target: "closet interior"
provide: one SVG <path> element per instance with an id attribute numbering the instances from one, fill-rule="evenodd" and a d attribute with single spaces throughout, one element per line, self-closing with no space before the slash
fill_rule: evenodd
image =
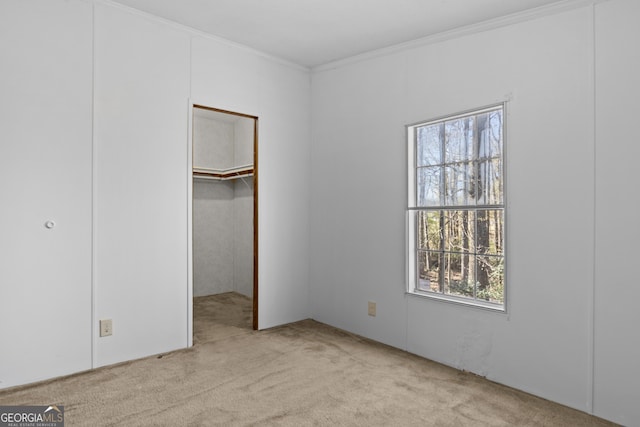
<path id="1" fill-rule="evenodd" d="M 254 248 L 256 244 L 255 203 L 255 155 L 257 118 L 194 105 L 192 119 L 193 165 L 193 297 L 199 297 L 217 295 L 231 292 L 243 295 L 253 300 L 253 327 L 257 329 L 257 302 L 254 294 L 257 288 L 254 269 L 257 265 Z"/>

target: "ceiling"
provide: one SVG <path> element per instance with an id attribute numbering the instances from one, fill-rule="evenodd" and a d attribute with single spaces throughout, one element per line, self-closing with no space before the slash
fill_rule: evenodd
<path id="1" fill-rule="evenodd" d="M 245 45 L 269 54 L 309 68 L 352 56 L 495 18 L 554 3 L 560 3 L 567 0 L 179 0 L 112 0 L 118 3 Z"/>

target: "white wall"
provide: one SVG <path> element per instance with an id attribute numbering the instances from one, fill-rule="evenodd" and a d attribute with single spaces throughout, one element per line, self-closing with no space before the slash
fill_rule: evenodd
<path id="1" fill-rule="evenodd" d="M 193 188 L 193 297 L 219 294 L 235 290 L 235 185 L 233 181 L 219 181 L 194 179 Z"/>
<path id="2" fill-rule="evenodd" d="M 97 318 L 110 317 L 114 318 L 114 336 L 98 341 L 98 365 L 182 347 L 187 344 L 187 204 L 188 174 L 187 149 L 188 102 L 260 116 L 261 161 L 259 175 L 261 181 L 260 220 L 264 228 L 260 235 L 260 298 L 259 327 L 264 328 L 308 317 L 307 295 L 308 291 L 308 198 L 300 201 L 299 194 L 307 194 L 308 181 L 306 177 L 294 185 L 280 184 L 287 166 L 292 163 L 307 174 L 309 158 L 309 77 L 307 71 L 276 62 L 253 51 L 211 38 L 195 35 L 182 27 L 165 24 L 149 17 L 106 5 L 96 4 L 96 73 L 97 205 Z M 142 309 L 141 299 L 155 294 L 152 304 Z M 116 191 L 126 183 L 130 186 L 123 191 Z M 139 186 L 131 186 L 134 178 L 139 181 Z M 128 251 L 116 252 L 125 244 Z M 289 206 L 297 206 L 295 213 Z"/>
<path id="3" fill-rule="evenodd" d="M 346 61 L 315 70 L 312 81 L 311 267 L 310 275 L 313 318 L 575 408 L 633 425 L 640 424 L 635 403 L 640 397 L 633 383 L 637 376 L 638 341 L 631 338 L 639 316 L 632 305 L 639 295 L 630 284 L 638 234 L 619 242 L 636 213 L 624 205 L 633 192 L 634 181 L 627 178 L 639 148 L 620 123 L 632 123 L 638 96 L 638 58 L 619 47 L 639 37 L 633 23 L 638 17 L 638 5 L 624 0 L 606 2 L 598 6 L 598 51 L 594 51 L 593 5 L 468 35 L 418 45 L 404 50 Z M 406 152 L 404 125 L 507 100 L 507 260 L 508 312 L 503 314 L 405 295 L 405 268 Z M 595 169 L 594 98 L 594 55 L 598 53 L 598 165 Z M 366 316 L 368 300 L 377 301 L 377 317 Z M 594 320 L 594 282 L 598 288 Z M 629 164 L 620 169 L 620 158 Z M 594 354 L 594 321 L 597 328 Z M 598 222 L 593 210 L 598 205 Z M 599 269 L 594 278 L 594 261 Z"/>
<path id="4" fill-rule="evenodd" d="M 225 169 L 235 167 L 234 152 L 235 124 L 232 122 L 217 120 L 212 117 L 207 117 L 208 110 L 194 109 L 193 125 L 193 167 L 216 169 Z"/>
<path id="5" fill-rule="evenodd" d="M 91 47 L 91 5 L 81 1 L 37 1 L 3 0 L 0 6 L 0 212 L 0 388 L 26 383 L 91 368 L 91 309 L 91 80 L 92 66 Z M 44 225 L 50 219 L 57 224 L 49 230 Z"/>
<path id="6" fill-rule="evenodd" d="M 187 138 L 189 83 L 189 34 L 112 7 L 95 4 L 95 101 L 94 105 L 95 165 L 95 312 L 94 327 L 101 318 L 113 318 L 113 336 L 98 338 L 96 348 L 96 365 L 100 366 L 184 347 L 187 343 Z"/>
<path id="7" fill-rule="evenodd" d="M 615 0 L 598 5 L 596 11 L 596 134 L 597 138 L 596 151 L 596 245 L 595 354 L 595 394 L 594 409 L 597 414 L 627 426 L 640 425 L 640 394 L 637 381 L 640 376 L 640 345 L 637 327 L 640 323 L 640 311 L 637 306 L 640 296 L 636 269 L 639 257 L 640 228 L 638 224 L 637 174 L 640 145 L 636 128 L 640 110 L 639 104 L 640 94 L 640 58 L 635 47 L 640 37 L 638 22 L 640 15 L 640 2 L 633 0 Z"/>
<path id="8" fill-rule="evenodd" d="M 234 199 L 235 187 L 232 181 L 221 181 L 194 179 L 193 184 L 193 293 L 195 297 L 234 291 L 234 261 L 235 255 L 234 240 L 235 204 Z M 226 169 L 234 167 L 234 159 L 235 127 L 233 122 L 213 119 L 207 110 L 194 109 L 193 120 L 193 167 L 213 169 Z"/>
<path id="9" fill-rule="evenodd" d="M 233 153 L 234 157 L 234 165 L 238 167 L 246 165 L 253 164 L 254 158 L 254 130 L 255 120 L 248 118 L 240 118 L 234 122 L 234 149 Z"/>
<path id="10" fill-rule="evenodd" d="M 309 197 L 310 79 L 307 71 L 271 60 L 212 38 L 197 36 L 192 39 L 191 97 L 194 103 L 260 117 L 258 123 L 258 179 L 259 241 L 258 246 L 259 278 L 259 325 L 261 329 L 309 317 L 308 301 L 309 235 Z"/>
<path id="11" fill-rule="evenodd" d="M 634 0 L 616 0 L 518 24 L 320 70 L 313 74 L 313 148 L 309 144 L 311 92 L 308 72 L 244 48 L 107 4 L 73 0 L 5 1 L 0 4 L 2 65 L 1 138 L 2 232 L 1 300 L 12 302 L 0 311 L 0 338 L 30 351 L 0 353 L 0 388 L 186 346 L 187 342 L 187 101 L 259 116 L 260 328 L 310 317 L 314 318 L 627 425 L 639 425 L 636 361 L 640 355 L 633 327 L 640 319 L 633 305 L 640 295 L 633 285 L 637 232 L 634 224 L 634 180 L 629 178 L 638 149 L 629 125 L 637 114 L 639 62 L 633 51 L 639 5 Z M 406 203 L 405 124 L 498 101 L 508 101 L 508 314 L 499 314 L 405 296 L 404 217 Z M 114 336 L 97 338 L 98 318 L 114 318 Z M 367 300 L 378 302 L 378 316 L 366 316 Z M 52 234 L 41 226 L 51 217 L 58 223 Z M 92 52 L 92 6 L 96 12 Z M 39 127 L 32 126 L 34 116 L 44 120 Z M 43 334 L 43 323 L 56 333 Z M 41 343 L 50 351 L 37 353 Z"/>
<path id="12" fill-rule="evenodd" d="M 254 257 L 254 193 L 253 176 L 234 180 L 234 290 L 253 299 L 254 271 L 253 267 Z M 255 121 L 251 119 L 239 119 L 234 124 L 234 162 L 237 167 L 254 163 L 254 129 Z"/>
<path id="13" fill-rule="evenodd" d="M 233 180 L 234 190 L 234 280 L 233 284 L 235 291 L 248 297 L 253 298 L 254 268 L 253 270 L 254 254 L 254 244 L 253 221 L 254 202 L 253 181 L 252 176 Z"/>
<path id="14" fill-rule="evenodd" d="M 189 98 L 198 98 L 201 103 L 260 116 L 261 179 L 260 287 L 260 327 L 264 328 L 308 317 L 309 115 L 310 81 L 308 71 L 273 59 L 243 47 L 212 38 L 104 1 L 49 0 L 45 1 L 4 1 L 0 3 L 2 70 L 1 124 L 2 222 L 0 290 L 5 308 L 1 309 L 0 341 L 15 343 L 17 350 L 0 352 L 0 388 L 185 347 L 189 343 L 188 235 L 189 173 L 188 148 Z M 113 336 L 98 338 L 98 319 L 113 318 Z M 42 226 L 47 219 L 56 220 L 56 228 L 48 231 Z"/>

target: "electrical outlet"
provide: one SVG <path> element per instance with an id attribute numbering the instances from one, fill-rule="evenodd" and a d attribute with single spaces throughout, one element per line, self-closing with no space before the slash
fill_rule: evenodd
<path id="1" fill-rule="evenodd" d="M 376 302 L 370 301 L 368 303 L 368 315 L 371 316 L 375 317 L 376 315 Z"/>
<path id="2" fill-rule="evenodd" d="M 113 330 L 112 319 L 102 319 L 104 320 L 100 320 L 100 337 L 110 336 L 113 334 Z"/>

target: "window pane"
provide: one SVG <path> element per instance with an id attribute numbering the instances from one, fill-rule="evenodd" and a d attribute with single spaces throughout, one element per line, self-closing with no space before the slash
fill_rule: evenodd
<path id="1" fill-rule="evenodd" d="M 449 121 L 445 123 L 445 162 L 448 163 L 469 161 L 473 159 L 473 136 L 474 116 Z"/>
<path id="2" fill-rule="evenodd" d="M 478 158 L 494 158 L 502 156 L 502 110 L 499 110 L 477 115 L 478 121 Z"/>
<path id="3" fill-rule="evenodd" d="M 445 254 L 446 268 L 444 277 L 445 289 L 445 293 L 459 296 L 474 297 L 474 280 L 475 256 L 471 255 L 453 254 Z"/>
<path id="4" fill-rule="evenodd" d="M 503 210 L 477 210 L 476 215 L 476 239 L 477 253 L 482 254 L 488 254 L 503 255 L 504 218 L 504 214 Z"/>
<path id="5" fill-rule="evenodd" d="M 417 235 L 418 239 L 418 249 L 435 250 L 441 250 L 443 236 L 441 232 L 441 223 L 444 219 L 442 211 L 422 211 L 418 213 Z"/>
<path id="6" fill-rule="evenodd" d="M 501 159 L 494 159 L 490 160 L 479 162 L 477 166 L 477 188 L 476 195 L 478 204 L 483 204 L 487 205 L 503 203 L 503 180 L 502 163 Z"/>
<path id="7" fill-rule="evenodd" d="M 441 254 L 437 252 L 417 251 L 418 263 L 418 289 L 425 291 L 439 292 L 440 287 L 439 282 L 439 278 L 441 262 Z"/>
<path id="8" fill-rule="evenodd" d="M 441 166 L 437 166 L 435 167 L 422 167 L 418 169 L 417 174 L 417 198 L 416 196 L 418 206 L 438 206 L 442 205 L 440 187 Z"/>
<path id="9" fill-rule="evenodd" d="M 504 257 L 500 256 L 478 256 L 476 270 L 477 292 L 477 298 L 488 301 L 499 303 L 503 303 L 504 295 Z"/>
<path id="10" fill-rule="evenodd" d="M 474 236 L 475 224 L 475 212 L 464 210 L 458 211 L 447 211 L 445 215 L 446 220 L 444 233 L 445 237 L 445 246 L 444 250 L 454 252 L 475 252 L 475 240 Z"/>
<path id="11" fill-rule="evenodd" d="M 435 125 L 424 126 L 416 128 L 416 134 L 417 138 L 416 145 L 416 156 L 417 166 L 437 165 L 443 163 L 442 158 L 442 145 L 440 131 L 441 126 L 439 123 Z"/>
<path id="12" fill-rule="evenodd" d="M 476 203 L 475 202 L 472 197 L 472 175 L 473 169 L 471 163 L 461 163 L 459 164 L 449 165 L 444 168 L 445 174 L 445 184 L 444 205 L 449 206 L 463 206 Z"/>

